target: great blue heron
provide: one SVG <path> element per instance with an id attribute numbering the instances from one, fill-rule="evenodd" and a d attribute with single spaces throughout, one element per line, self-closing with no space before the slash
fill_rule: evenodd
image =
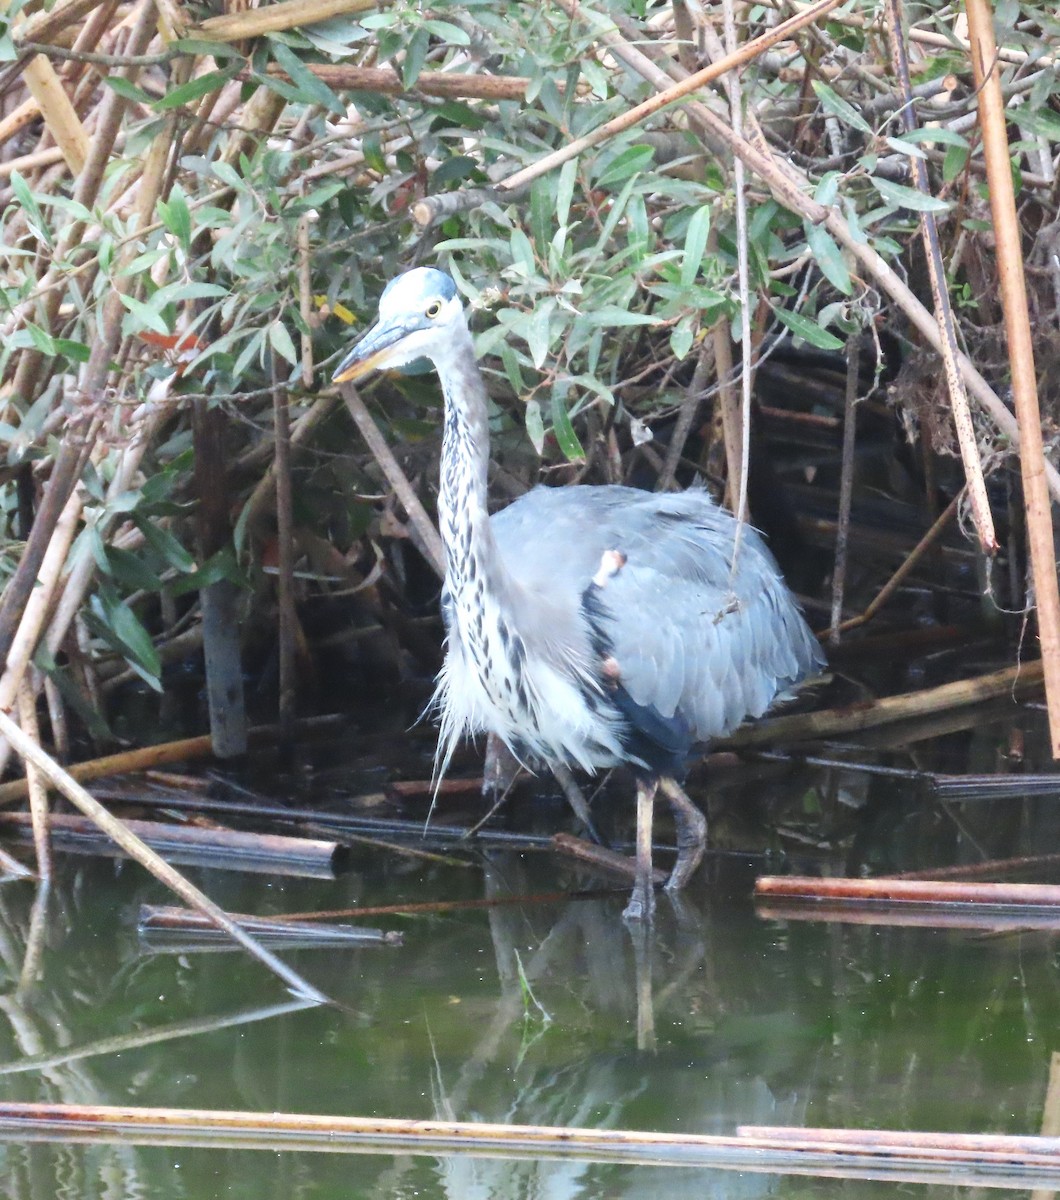
<path id="1" fill-rule="evenodd" d="M 494 733 L 524 762 L 582 767 L 590 772 L 623 763 L 632 768 L 637 788 L 636 874 L 633 894 L 623 916 L 630 920 L 649 920 L 653 910 L 651 847 L 653 800 L 658 789 L 673 806 L 679 852 L 666 888 L 682 888 L 702 860 L 707 821 L 678 784 L 692 751 L 764 712 L 773 701 L 823 665 L 820 651 L 761 536 L 745 528 L 734 565 L 735 520 L 698 488 L 675 494 L 655 494 L 621 486 L 537 487 L 491 518 L 487 505 L 489 442 L 487 399 L 465 316 L 452 278 L 435 268 L 416 268 L 391 280 L 380 298 L 378 321 L 357 343 L 335 372 L 335 382 L 353 382 L 374 369 L 401 368 L 425 357 L 433 362 L 444 393 L 444 427 L 437 509 L 447 565 L 442 604 L 448 648 L 435 695 L 440 721 L 438 772 L 444 773 L 456 745 L 465 734 Z"/>

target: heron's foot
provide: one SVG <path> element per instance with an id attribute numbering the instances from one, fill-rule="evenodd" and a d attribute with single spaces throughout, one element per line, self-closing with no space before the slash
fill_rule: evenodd
<path id="1" fill-rule="evenodd" d="M 631 897 L 622 915 L 624 921 L 628 923 L 650 923 L 654 918 L 655 900 L 654 891 L 652 885 L 643 886 L 642 882 L 638 880 L 634 887 Z"/>
<path id="2" fill-rule="evenodd" d="M 654 779 L 637 779 L 637 820 L 634 888 L 631 898 L 623 914 L 623 919 L 628 922 L 651 922 L 654 914 L 654 900 L 651 835 L 654 797 L 659 783 Z"/>
<path id="3" fill-rule="evenodd" d="M 670 778 L 660 779 L 660 787 L 673 809 L 678 853 L 670 877 L 664 886 L 669 893 L 674 893 L 685 887 L 701 863 L 706 848 L 707 832 L 707 820 L 699 808 L 695 805 L 676 781 Z"/>

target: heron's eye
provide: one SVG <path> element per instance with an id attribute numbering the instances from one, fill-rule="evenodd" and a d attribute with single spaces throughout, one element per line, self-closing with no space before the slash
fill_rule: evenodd
<path id="1" fill-rule="evenodd" d="M 433 319 L 437 317 L 441 311 L 442 307 L 441 303 L 438 301 L 433 301 L 428 307 L 425 314 L 427 318 Z"/>

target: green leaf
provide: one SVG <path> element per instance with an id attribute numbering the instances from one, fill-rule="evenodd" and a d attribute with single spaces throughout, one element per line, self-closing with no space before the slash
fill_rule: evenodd
<path id="1" fill-rule="evenodd" d="M 298 364 L 298 355 L 294 343 L 288 331 L 282 321 L 276 320 L 269 326 L 269 341 L 272 348 L 292 365 Z"/>
<path id="2" fill-rule="evenodd" d="M 673 353 L 679 360 L 683 360 L 688 353 L 692 346 L 694 338 L 691 315 L 686 315 L 674 326 L 670 336 L 670 346 Z"/>
<path id="3" fill-rule="evenodd" d="M 163 111 L 183 106 L 211 92 L 219 89 L 234 77 L 234 70 L 229 69 L 209 72 L 173 89 L 164 96 L 153 103 L 152 107 L 157 111 Z"/>
<path id="4" fill-rule="evenodd" d="M 642 144 L 628 147 L 607 161 L 594 181 L 595 186 L 603 188 L 619 183 L 649 167 L 654 155 L 654 147 Z"/>
<path id="5" fill-rule="evenodd" d="M 845 124 L 869 136 L 873 135 L 874 131 L 867 121 L 851 104 L 841 97 L 828 85 L 818 80 L 812 80 L 812 87 L 819 101 L 825 109 Z"/>
<path id="6" fill-rule="evenodd" d="M 184 194 L 180 187 L 175 185 L 172 190 L 168 201 L 159 200 L 157 204 L 158 211 L 165 227 L 177 240 L 186 253 L 190 250 L 192 225 L 190 211 Z"/>
<path id="7" fill-rule="evenodd" d="M 681 285 L 687 287 L 694 283 L 701 266 L 709 232 L 712 207 L 705 205 L 696 210 L 689 222 L 685 238 L 684 256 L 682 261 L 680 279 Z"/>
<path id="8" fill-rule="evenodd" d="M 122 76 L 109 76 L 103 79 L 104 84 L 121 97 L 131 102 L 137 103 L 150 104 L 154 103 L 155 97 Z"/>
<path id="9" fill-rule="evenodd" d="M 298 92 L 302 102 L 317 104 L 338 115 L 344 115 L 345 109 L 329 86 L 318 76 L 313 73 L 289 47 L 279 40 L 270 39 L 270 51 L 275 61 L 290 77 Z"/>
<path id="10" fill-rule="evenodd" d="M 545 432 L 540 404 L 535 397 L 527 402 L 525 416 L 525 424 L 528 435 L 538 455 L 543 454 Z"/>
<path id="11" fill-rule="evenodd" d="M 46 330 L 28 321 L 26 327 L 37 350 L 44 354 L 51 356 L 55 355 L 57 351 L 55 341 Z"/>
<path id="12" fill-rule="evenodd" d="M 551 403 L 553 426 L 553 431 L 560 449 L 570 462 L 584 462 L 585 453 L 571 423 L 565 402 L 566 384 L 559 384 L 552 389 Z"/>
<path id="13" fill-rule="evenodd" d="M 951 206 L 948 202 L 922 192 L 917 189 L 872 176 L 870 182 L 887 203 L 895 207 L 908 209 L 918 212 L 948 212 Z"/>
<path id="14" fill-rule="evenodd" d="M 137 332 L 139 328 L 145 328 L 163 335 L 168 335 L 170 331 L 168 326 L 164 319 L 148 305 L 130 295 L 122 293 L 118 296 L 122 304 L 139 323 L 139 327 L 134 324 L 127 332 Z"/>
<path id="15" fill-rule="evenodd" d="M 638 325 L 651 325 L 658 324 L 660 319 L 654 316 L 638 312 L 628 310 L 616 305 L 603 305 L 592 311 L 581 314 L 581 319 L 592 326 L 624 327 Z"/>
<path id="16" fill-rule="evenodd" d="M 550 321 L 556 305 L 554 300 L 548 298 L 540 303 L 530 316 L 525 335 L 534 366 L 539 369 L 543 366 L 550 347 Z"/>
<path id="17" fill-rule="evenodd" d="M 83 363 L 88 361 L 90 357 L 90 349 L 85 343 L 69 339 L 56 338 L 53 343 L 55 352 L 64 355 L 73 361 Z"/>
<path id="18" fill-rule="evenodd" d="M 943 127 L 930 126 L 913 130 L 900 134 L 895 140 L 917 144 L 927 143 L 931 144 L 936 143 L 951 146 L 969 148 L 969 142 L 963 135 L 954 130 Z"/>
<path id="19" fill-rule="evenodd" d="M 453 45 L 466 46 L 470 44 L 470 38 L 467 32 L 459 26 L 447 21 L 432 18 L 425 21 L 424 28 L 440 39 Z"/>
<path id="20" fill-rule="evenodd" d="M 547 254 L 555 221 L 555 208 L 550 179 L 540 178 L 532 184 L 530 199 L 531 230 L 538 254 L 545 258 Z"/>
<path id="21" fill-rule="evenodd" d="M 248 580 L 237 564 L 231 547 L 226 547 L 213 555 L 196 571 L 185 575 L 168 586 L 167 590 L 175 597 L 188 593 L 201 590 L 221 581 L 227 581 L 243 588 L 248 587 Z M 250 506 L 246 505 L 240 517 L 240 522 L 250 510 Z"/>
<path id="22" fill-rule="evenodd" d="M 841 249 L 823 226 L 805 220 L 804 225 L 808 246 L 817 264 L 825 276 L 834 287 L 845 295 L 850 295 L 852 288 L 851 280 Z"/>
<path id="23" fill-rule="evenodd" d="M 212 173 L 223 183 L 239 190 L 246 190 L 246 184 L 243 178 L 229 163 L 222 161 L 216 161 L 211 164 Z"/>
<path id="24" fill-rule="evenodd" d="M 519 267 L 521 274 L 528 278 L 532 278 L 536 273 L 536 266 L 532 244 L 523 230 L 517 227 L 512 230 L 510 237 L 511 254 L 515 265 Z"/>
<path id="25" fill-rule="evenodd" d="M 183 573 L 189 573 L 195 570 L 195 561 L 193 557 L 169 531 L 161 527 L 149 518 L 134 513 L 134 520 L 149 547 L 169 566 Z"/>
<path id="26" fill-rule="evenodd" d="M 401 71 L 403 86 L 407 89 L 412 87 L 423 68 L 430 45 L 430 32 L 422 26 L 414 31 L 405 48 L 405 56 Z"/>
<path id="27" fill-rule="evenodd" d="M 1015 123 L 1032 134 L 1044 137 L 1051 141 L 1060 141 L 1060 115 L 1049 108 L 1043 107 L 1033 111 L 1027 104 L 1017 108 L 1010 108 L 1006 110 L 1006 116 L 1010 116 Z"/>
<path id="28" fill-rule="evenodd" d="M 957 178 L 964 169 L 967 163 L 969 155 L 968 149 L 956 146 L 948 146 L 944 154 L 942 172 L 944 182 L 950 183 Z"/>
<path id="29" fill-rule="evenodd" d="M 843 348 L 843 342 L 832 334 L 822 328 L 815 322 L 800 314 L 781 309 L 774 308 L 773 313 L 795 336 L 820 349 L 837 350 Z"/>
<path id="30" fill-rule="evenodd" d="M 153 592 L 160 590 L 163 582 L 156 573 L 138 556 L 119 547 L 108 546 L 106 552 L 111 575 L 117 583 L 130 590 L 142 590 Z"/>
<path id="31" fill-rule="evenodd" d="M 10 179 L 11 188 L 16 200 L 25 211 L 42 236 L 46 238 L 50 246 L 52 244 L 49 227 L 35 197 L 26 179 L 16 170 L 11 172 Z"/>
<path id="32" fill-rule="evenodd" d="M 556 204 L 556 222 L 558 226 L 565 227 L 568 223 L 570 210 L 577 173 L 578 159 L 569 159 L 562 167 L 558 178 Z"/>

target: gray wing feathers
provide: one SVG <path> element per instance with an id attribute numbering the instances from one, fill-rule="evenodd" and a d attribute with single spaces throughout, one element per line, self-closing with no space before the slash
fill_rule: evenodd
<path id="1" fill-rule="evenodd" d="M 603 587 L 604 625 L 626 689 L 637 703 L 654 706 L 664 718 L 680 713 L 698 742 L 727 734 L 748 717 L 761 716 L 778 695 L 819 670 L 824 659 L 760 534 L 745 528 L 735 575 L 730 571 L 736 522 L 700 489 L 664 496 L 618 487 L 536 489 L 491 520 L 498 547 L 509 569 L 531 593 L 538 592 L 565 608 L 579 605 L 605 550 L 620 550 L 627 562 Z"/>

